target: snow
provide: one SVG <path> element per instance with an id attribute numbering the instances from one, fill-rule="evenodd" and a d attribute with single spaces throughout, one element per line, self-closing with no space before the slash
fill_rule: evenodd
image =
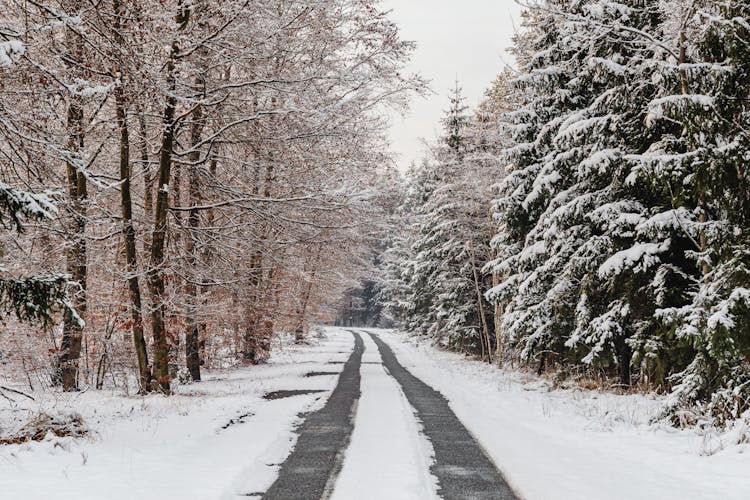
<path id="1" fill-rule="evenodd" d="M 38 401 L 0 405 L 0 433 L 6 433 L 37 412 L 78 412 L 92 432 L 88 438 L 48 437 L 42 442 L 0 446 L 0 488 L 4 498 L 43 499 L 149 499 L 164 498 L 237 500 L 268 489 L 294 444 L 299 414 L 321 407 L 338 379 L 336 375 L 303 377 L 309 371 L 339 371 L 354 345 L 350 333 L 329 327 L 325 337 L 308 346 L 279 346 L 267 365 L 212 373 L 201 383 L 176 387 L 177 395 L 136 397 L 104 391 L 89 391 L 75 394 L 33 393 Z M 662 397 L 632 394 L 624 395 L 573 388 L 553 390 L 546 380 L 498 368 L 427 346 L 412 344 L 406 336 L 387 330 L 377 330 L 407 369 L 447 397 L 453 410 L 491 456 L 513 488 L 526 500 L 554 500 L 658 498 L 664 500 L 744 500 L 750 497 L 747 471 L 750 466 L 750 444 L 737 444 L 749 428 L 739 423 L 723 434 L 709 428 L 680 430 L 651 422 L 663 406 Z M 362 335 L 366 349 L 361 367 L 362 385 L 352 438 L 333 492 L 333 499 L 436 499 L 436 480 L 429 472 L 433 454 L 428 440 L 420 432 L 420 425 L 396 381 L 382 368 L 378 351 L 369 336 Z M 306 388 L 327 392 L 266 401 L 260 396 L 272 390 Z"/>
<path id="2" fill-rule="evenodd" d="M 67 85 L 67 89 L 71 94 L 86 98 L 100 97 L 108 95 L 114 88 L 115 84 L 97 85 L 93 85 L 89 82 L 85 80 L 77 79 L 74 85 Z"/>
<path id="3" fill-rule="evenodd" d="M 537 177 L 534 181 L 532 189 L 523 202 L 522 205 L 526 210 L 534 202 L 539 199 L 544 192 L 549 192 L 553 190 L 553 186 L 562 180 L 562 177 L 557 170 L 547 173 L 543 173 Z"/>
<path id="4" fill-rule="evenodd" d="M 669 234 L 670 230 L 681 230 L 692 236 L 698 235 L 698 229 L 696 225 L 696 218 L 689 210 L 684 207 L 679 207 L 671 209 L 655 214 L 647 220 L 638 225 L 637 229 L 641 234 L 652 235 L 656 235 Z"/>
<path id="5" fill-rule="evenodd" d="M 80 328 L 85 328 L 86 324 L 85 320 L 80 316 L 76 310 L 74 304 L 69 300 L 64 300 L 62 303 L 64 307 L 66 312 L 70 313 L 75 324 Z M 70 279 L 70 275 L 66 275 L 66 279 Z M 78 282 L 73 282 L 77 284 L 78 286 Z"/>
<path id="6" fill-rule="evenodd" d="M 588 175 L 592 172 L 596 172 L 602 174 L 606 173 L 608 168 L 619 160 L 621 155 L 621 151 L 617 149 L 606 149 L 598 151 L 580 163 L 579 169 L 582 171 L 578 174 L 581 176 Z"/>
<path id="7" fill-rule="evenodd" d="M 662 243 L 638 243 L 627 249 L 617 252 L 607 259 L 599 268 L 598 273 L 599 277 L 603 278 L 612 275 L 620 275 L 625 269 L 633 268 L 636 272 L 647 269 L 652 265 L 659 262 L 658 254 L 665 252 L 669 249 L 669 239 Z"/>
<path id="8" fill-rule="evenodd" d="M 550 67 L 534 69 L 528 73 L 517 76 L 513 79 L 513 83 L 517 85 L 529 84 L 529 83 L 537 81 L 549 81 L 559 77 L 565 74 L 564 70 L 553 66 Z"/>
<path id="9" fill-rule="evenodd" d="M 421 433 L 421 426 L 399 385 L 381 364 L 381 359 L 377 347 L 368 335 L 362 335 L 365 346 L 361 369 L 361 396 L 357 408 L 355 427 L 342 470 L 336 482 L 331 500 L 428 500 L 437 498 L 437 479 L 428 471 L 434 454 L 427 438 Z"/>
<path id="10" fill-rule="evenodd" d="M 750 481 L 746 478 L 750 465 L 750 444 L 737 445 L 738 435 L 748 429 L 739 424 L 727 432 L 694 429 L 678 430 L 666 425 L 649 423 L 658 414 L 664 402 L 661 397 L 634 394 L 624 395 L 579 389 L 551 390 L 549 382 L 511 371 L 503 370 L 425 345 L 414 345 L 403 335 L 386 331 L 378 331 L 407 369 L 447 397 L 453 410 L 485 448 L 511 485 L 525 500 L 630 500 L 638 498 L 668 500 L 745 500 L 750 497 Z"/>
<path id="11" fill-rule="evenodd" d="M 750 304 L 750 289 L 739 287 L 732 291 L 732 292 L 727 300 L 721 301 L 714 312 L 708 317 L 708 329 L 712 331 L 717 330 L 719 326 L 730 329 L 735 327 L 735 321 L 731 312 L 732 308 L 740 304 Z"/>
<path id="12" fill-rule="evenodd" d="M 48 23 L 37 28 L 40 32 L 55 30 L 53 29 L 64 27 L 75 27 L 80 25 L 83 23 L 83 19 L 81 15 L 67 15 L 66 13 L 50 9 L 49 13 L 54 16 L 55 20 Z"/>
<path id="13" fill-rule="evenodd" d="M 620 64 L 614 60 L 609 58 L 593 57 L 589 60 L 589 65 L 593 67 L 602 67 L 614 75 L 621 76 L 626 74 L 628 69 L 626 66 Z"/>
<path id="14" fill-rule="evenodd" d="M 547 251 L 546 245 L 544 240 L 538 240 L 524 247 L 518 258 L 520 262 L 532 262 L 541 256 L 545 255 Z"/>
<path id="15" fill-rule="evenodd" d="M 708 95 L 696 94 L 680 94 L 678 95 L 671 95 L 655 99 L 648 104 L 648 115 L 646 119 L 647 126 L 653 126 L 657 120 L 663 118 L 667 107 L 683 107 L 689 104 L 707 109 L 713 107 L 715 103 L 714 97 Z"/>
<path id="16" fill-rule="evenodd" d="M 82 439 L 50 437 L 46 441 L 0 446 L 0 488 L 3 498 L 34 500 L 61 499 L 131 499 L 174 498 L 204 500 L 214 498 L 233 499 L 250 492 L 266 490 L 275 478 L 278 468 L 294 444 L 293 428 L 299 421 L 299 414 L 321 406 L 336 383 L 337 376 L 303 377 L 308 371 L 340 371 L 341 366 L 327 361 L 345 361 L 354 344 L 351 335 L 331 330 L 327 339 L 311 347 L 280 349 L 266 365 L 209 374 L 202 383 L 177 387 L 175 396 L 129 397 L 106 391 L 91 391 L 74 394 L 34 394 L 36 402 L 19 401 L 14 407 L 0 402 L 0 434 L 17 427 L 29 417 L 43 411 L 49 413 L 78 412 L 92 431 L 91 437 Z M 323 389 L 327 392 L 265 401 L 261 395 L 272 390 L 289 389 Z"/>
<path id="17" fill-rule="evenodd" d="M 19 189 L 14 188 L 7 184 L 0 182 L 0 192 L 9 202 L 11 206 L 15 205 L 19 208 L 17 216 L 23 214 L 28 216 L 46 219 L 52 219 L 57 210 L 51 198 L 52 193 L 40 194 L 27 192 Z"/>
<path id="18" fill-rule="evenodd" d="M 590 16 L 595 19 L 599 19 L 603 18 L 607 15 L 619 16 L 625 19 L 632 14 L 632 8 L 618 2 L 600 1 L 584 7 L 584 11 Z"/>
<path id="19" fill-rule="evenodd" d="M 15 40 L 6 41 L 0 42 L 0 68 L 11 66 L 14 63 L 15 59 L 23 55 L 25 51 L 25 47 L 22 42 Z"/>
<path id="20" fill-rule="evenodd" d="M 613 233 L 629 231 L 633 227 L 638 225 L 644 220 L 641 214 L 645 209 L 642 204 L 633 200 L 619 200 L 619 201 L 602 204 L 587 214 L 588 219 L 597 224 L 606 227 Z"/>
<path id="21" fill-rule="evenodd" d="M 589 135 L 605 133 L 611 123 L 616 119 L 616 115 L 610 114 L 585 118 L 585 113 L 576 113 L 563 123 L 554 141 L 566 141 L 573 142 Z"/>

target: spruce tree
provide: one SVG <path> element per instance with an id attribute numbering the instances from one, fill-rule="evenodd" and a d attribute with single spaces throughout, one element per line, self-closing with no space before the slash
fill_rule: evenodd
<path id="1" fill-rule="evenodd" d="M 489 235 L 487 219 L 488 181 L 493 176 L 487 172 L 484 176 L 477 169 L 487 168 L 489 144 L 483 134 L 480 146 L 473 134 L 477 131 L 461 93 L 457 83 L 450 97 L 450 105 L 442 121 L 443 136 L 417 171 L 412 173 L 406 201 L 401 211 L 410 219 L 406 237 L 397 241 L 385 257 L 388 278 L 381 293 L 386 299 L 390 311 L 407 331 L 433 339 L 440 344 L 463 352 L 482 353 L 488 360 L 492 350 L 491 311 L 483 296 L 487 288 L 482 269 L 489 258 Z"/>
<path id="2" fill-rule="evenodd" d="M 644 175 L 659 173 L 660 181 L 669 185 L 671 207 L 655 217 L 672 222 L 672 229 L 686 235 L 690 242 L 683 255 L 691 270 L 684 278 L 690 299 L 680 307 L 663 307 L 656 313 L 666 326 L 666 334 L 679 348 L 690 353 L 686 366 L 670 378 L 674 385 L 667 411 L 679 421 L 689 414 L 680 409 L 705 401 L 707 413 L 721 420 L 737 417 L 750 406 L 750 292 L 750 189 L 750 175 L 747 167 L 750 151 L 748 100 L 750 92 L 750 8 L 745 1 L 727 0 L 701 4 L 700 8 L 685 6 L 672 21 L 677 42 L 677 60 L 662 74 L 665 81 L 674 81 L 679 91 L 656 98 L 649 106 L 652 128 L 667 123 L 675 124 L 675 133 L 642 159 Z"/>
<path id="3" fill-rule="evenodd" d="M 497 254 L 494 269 L 500 278 L 499 282 L 487 295 L 502 311 L 501 334 L 511 346 L 518 349 L 522 358 L 530 361 L 539 355 L 539 368 L 543 370 L 549 352 L 563 352 L 563 332 L 570 324 L 570 319 L 564 319 L 546 298 L 550 280 L 560 269 L 541 266 L 549 254 L 543 243 L 533 243 L 534 229 L 554 198 L 572 182 L 572 174 L 561 171 L 559 163 L 571 160 L 565 157 L 557 158 L 554 141 L 560 127 L 584 105 L 568 86 L 581 66 L 582 50 L 570 36 L 577 29 L 573 23 L 559 21 L 566 19 L 561 15 L 572 12 L 566 1 L 545 2 L 545 9 L 532 9 L 524 12 L 523 29 L 515 38 L 514 52 L 519 63 L 520 75 L 510 81 L 518 107 L 505 115 L 504 121 L 510 144 L 504 149 L 502 157 L 508 173 L 499 185 L 497 198 L 494 204 L 497 218 L 503 227 L 493 242 Z"/>
<path id="4" fill-rule="evenodd" d="M 510 173 L 501 184 L 495 210 L 502 226 L 495 240 L 498 257 L 494 268 L 503 277 L 488 295 L 503 309 L 503 333 L 528 361 L 540 353 L 553 353 L 562 363 L 616 375 L 626 385 L 631 382 L 631 372 L 650 386 L 673 391 L 668 410 L 677 416 L 677 409 L 703 401 L 713 415 L 736 417 L 748 407 L 750 311 L 748 244 L 748 120 L 747 105 L 750 88 L 748 9 L 744 2 L 660 2 L 591 0 L 573 3 L 549 1 L 525 13 L 524 29 L 516 38 L 516 52 L 523 72 L 513 82 L 520 107 L 504 116 L 513 143 L 504 150 Z"/>
<path id="5" fill-rule="evenodd" d="M 660 46 L 644 42 L 643 36 L 662 37 L 658 6 L 634 0 L 613 3 L 595 1 L 584 3 L 579 12 L 568 12 L 563 17 L 574 26 L 570 37 L 587 50 L 581 69 L 566 87 L 587 106 L 563 121 L 554 140 L 555 158 L 551 164 L 564 180 L 559 194 L 552 201 L 531 235 L 547 249 L 547 258 L 541 266 L 550 275 L 546 296 L 569 351 L 569 359 L 616 375 L 623 386 L 631 383 L 634 337 L 648 335 L 656 328 L 653 318 L 654 306 L 649 287 L 660 263 L 670 261 L 671 242 L 655 239 L 650 235 L 639 236 L 649 224 L 652 203 L 660 198 L 660 190 L 645 183 L 632 182 L 632 171 L 637 165 L 628 156 L 643 152 L 662 131 L 645 128 L 646 106 L 659 90 L 650 79 L 665 55 Z"/>
<path id="6" fill-rule="evenodd" d="M 0 315 L 13 314 L 18 320 L 26 322 L 41 322 L 46 325 L 50 321 L 53 314 L 61 309 L 66 304 L 66 290 L 67 276 L 53 274 L 52 275 L 28 277 L 16 277 L 4 276 L 0 277 Z M 23 220 L 42 221 L 50 219 L 55 212 L 55 208 L 48 196 L 41 194 L 35 194 L 18 189 L 4 183 L 0 183 L 0 222 L 7 229 L 20 233 L 24 231 Z"/>

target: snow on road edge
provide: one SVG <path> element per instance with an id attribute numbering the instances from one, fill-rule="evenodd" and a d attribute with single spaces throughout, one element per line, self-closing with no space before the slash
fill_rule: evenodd
<path id="1" fill-rule="evenodd" d="M 39 393 L 37 403 L 18 402 L 28 407 L 4 408 L 0 412 L 0 427 L 9 428 L 12 416 L 28 411 L 79 412 L 93 432 L 91 438 L 78 439 L 49 436 L 45 441 L 0 447 L 0 489 L 3 498 L 31 500 L 142 499 L 173 498 L 196 500 L 240 498 L 247 493 L 264 490 L 275 478 L 280 464 L 294 445 L 294 427 L 299 421 L 299 414 L 323 406 L 339 376 L 303 377 L 308 371 L 340 371 L 342 365 L 328 364 L 347 360 L 354 341 L 349 333 L 332 330 L 324 340 L 309 346 L 289 347 L 274 353 L 269 364 L 208 374 L 204 382 L 176 388 L 175 396 L 125 397 L 110 391 L 91 391 L 73 394 Z M 264 393 L 281 389 L 322 389 L 326 392 L 269 401 L 262 399 Z"/>

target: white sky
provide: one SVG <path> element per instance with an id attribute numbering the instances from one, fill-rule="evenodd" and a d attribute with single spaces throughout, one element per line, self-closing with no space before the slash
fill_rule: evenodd
<path id="1" fill-rule="evenodd" d="M 422 156 L 423 147 L 421 139 L 432 141 L 438 134 L 443 110 L 448 108 L 448 93 L 458 78 L 468 105 L 472 108 L 479 102 L 484 91 L 506 63 L 512 63 L 512 57 L 507 53 L 515 27 L 520 21 L 520 6 L 513 0 L 382 0 L 381 8 L 392 11 L 390 18 L 400 25 L 402 39 L 415 41 L 418 45 L 408 69 L 428 79 L 434 92 L 425 99 L 414 98 L 408 115 L 404 118 L 398 115 L 393 117 L 390 138 L 392 149 L 398 155 L 397 164 L 402 171 Z"/>

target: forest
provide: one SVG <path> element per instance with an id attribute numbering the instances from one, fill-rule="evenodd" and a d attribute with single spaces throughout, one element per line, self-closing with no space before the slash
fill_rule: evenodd
<path id="1" fill-rule="evenodd" d="M 508 68 L 490 85 L 484 101 L 473 110 L 466 105 L 457 84 L 442 122 L 443 135 L 421 164 L 414 166 L 403 191 L 399 212 L 407 224 L 383 256 L 381 295 L 388 309 L 405 329 L 448 348 L 481 356 L 485 360 L 554 375 L 560 381 L 586 381 L 614 389 L 654 391 L 667 395 L 662 416 L 679 425 L 733 421 L 750 408 L 750 165 L 750 5 L 742 1 L 551 1 L 529 3 L 511 48 L 518 67 Z"/>
<path id="2" fill-rule="evenodd" d="M 0 290 L 4 324 L 0 347 L 3 372 L 23 380 L 28 389 L 58 386 L 66 390 L 108 386 L 169 393 L 171 379 L 200 380 L 201 366 L 228 366 L 238 362 L 257 363 L 267 358 L 273 335 L 286 330 L 302 338 L 313 324 L 330 316 L 341 291 L 355 284 L 378 236 L 388 223 L 387 207 L 395 172 L 387 157 L 385 141 L 386 110 L 404 110 L 409 97 L 424 92 L 425 81 L 400 71 L 414 44 L 399 39 L 396 26 L 369 1 L 168 1 L 6 1 L 0 2 L 0 216 L 4 226 Z"/>
<path id="3" fill-rule="evenodd" d="M 527 3 L 511 49 L 515 61 L 496 76 L 479 106 L 467 107 L 458 80 L 450 93 L 440 136 L 405 174 L 397 170 L 387 144 L 388 113 L 407 111 L 409 100 L 430 92 L 427 80 L 404 69 L 416 44 L 401 39 L 396 24 L 371 0 L 87 1 L 5 0 L 0 3 L 0 219 L 3 224 L 0 289 L 3 325 L 0 346 L 3 380 L 37 389 L 119 388 L 128 392 L 170 392 L 173 381 L 200 381 L 202 369 L 263 363 L 279 335 L 291 334 L 300 343 L 319 322 L 390 324 L 451 350 L 481 357 L 484 361 L 602 387 L 668 394 L 662 416 L 681 426 L 708 416 L 720 423 L 738 418 L 750 407 L 750 112 L 750 7 L 740 0 L 582 1 L 551 0 Z"/>
<path id="4" fill-rule="evenodd" d="M 354 500 L 601 500 L 748 500 L 750 455 L 750 2 L 743 0 L 296 0 L 0 0 L 0 497 L 9 499 Z M 422 149 L 404 152 L 394 132 L 411 114 L 419 118 Z"/>

